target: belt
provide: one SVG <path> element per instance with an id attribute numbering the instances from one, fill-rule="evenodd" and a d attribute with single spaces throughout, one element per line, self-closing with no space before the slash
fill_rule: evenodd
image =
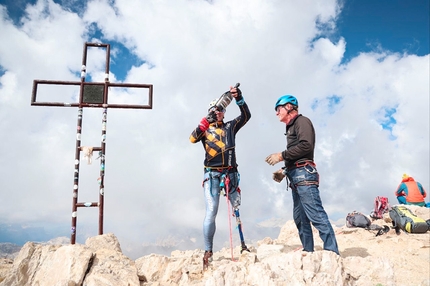
<path id="1" fill-rule="evenodd" d="M 312 165 L 310 166 L 316 167 L 316 165 L 312 160 L 306 159 L 301 159 L 299 160 L 298 160 L 291 165 L 287 167 L 287 170 L 292 170 L 298 168 L 303 167 L 307 165 Z"/>
<path id="2" fill-rule="evenodd" d="M 214 171 L 222 173 L 225 172 L 230 173 L 237 172 L 237 167 L 205 167 L 204 169 L 205 173 L 209 172 L 213 172 Z"/>

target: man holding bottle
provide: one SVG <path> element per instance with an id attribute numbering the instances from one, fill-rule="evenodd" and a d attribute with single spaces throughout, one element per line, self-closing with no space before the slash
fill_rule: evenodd
<path id="1" fill-rule="evenodd" d="M 235 87 L 230 87 L 230 91 L 225 93 L 219 100 L 215 100 L 210 103 L 207 116 L 203 117 L 198 125 L 193 131 L 189 138 L 191 143 L 201 142 L 205 151 L 204 168 L 203 186 L 206 209 L 206 213 L 203 224 L 203 230 L 205 247 L 205 251 L 203 259 L 203 269 L 208 267 L 213 255 L 213 240 L 216 228 L 215 221 L 218 210 L 221 191 L 225 186 L 226 193 L 234 211 L 238 213 L 238 208 L 241 202 L 241 197 L 239 185 L 239 178 L 238 165 L 236 161 L 235 147 L 235 137 L 238 131 L 249 121 L 251 114 L 247 105 L 237 84 Z M 232 120 L 224 123 L 225 110 L 231 99 L 230 95 L 234 98 L 240 110 L 240 115 Z M 242 247 L 247 250 L 246 245 L 242 242 Z"/>

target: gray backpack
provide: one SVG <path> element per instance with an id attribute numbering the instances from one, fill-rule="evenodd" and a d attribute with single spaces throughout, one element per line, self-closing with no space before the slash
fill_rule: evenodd
<path id="1" fill-rule="evenodd" d="M 353 227 L 369 228 L 370 224 L 371 226 L 371 222 L 370 220 L 367 216 L 362 213 L 355 211 L 352 212 L 347 214 L 346 221 L 346 226 L 350 228 Z"/>

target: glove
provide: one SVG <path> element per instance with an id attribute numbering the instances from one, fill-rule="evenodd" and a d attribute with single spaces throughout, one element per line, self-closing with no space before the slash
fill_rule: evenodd
<path id="1" fill-rule="evenodd" d="M 236 89 L 236 92 L 232 93 L 231 90 L 229 91 L 233 97 L 237 100 L 241 100 L 242 98 L 242 93 L 240 89 L 239 90 L 238 86 L 237 84 L 234 88 Z"/>
<path id="2" fill-rule="evenodd" d="M 216 122 L 217 118 L 217 116 L 215 112 L 215 110 L 211 110 L 205 118 L 207 119 L 208 123 L 211 123 Z"/>
<path id="3" fill-rule="evenodd" d="M 282 153 L 274 153 L 266 157 L 265 161 L 270 165 L 272 165 L 272 166 L 282 161 L 283 161 Z"/>
<path id="4" fill-rule="evenodd" d="M 240 100 L 242 97 L 242 91 L 238 88 L 236 88 L 237 93 L 236 91 L 236 93 L 231 93 L 235 95 L 237 95 L 232 97 L 234 97 L 238 100 Z"/>
<path id="5" fill-rule="evenodd" d="M 236 97 L 239 101 L 242 97 L 242 92 L 239 88 L 235 88 L 237 89 L 237 97 Z"/>
<path id="6" fill-rule="evenodd" d="M 279 183 L 285 178 L 285 175 L 283 173 L 283 169 L 281 169 L 277 170 L 277 171 L 273 173 L 272 178 L 275 181 Z"/>
<path id="7" fill-rule="evenodd" d="M 206 117 L 203 117 L 200 122 L 199 125 L 200 130 L 204 132 L 209 128 L 209 122 Z"/>

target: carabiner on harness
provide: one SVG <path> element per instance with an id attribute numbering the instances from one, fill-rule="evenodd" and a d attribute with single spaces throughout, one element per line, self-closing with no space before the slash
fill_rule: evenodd
<path id="1" fill-rule="evenodd" d="M 225 180 L 226 174 L 222 174 L 220 178 L 220 185 L 219 183 L 220 189 L 220 194 L 224 196 L 226 196 L 226 193 L 225 188 L 226 188 L 225 184 Z"/>

